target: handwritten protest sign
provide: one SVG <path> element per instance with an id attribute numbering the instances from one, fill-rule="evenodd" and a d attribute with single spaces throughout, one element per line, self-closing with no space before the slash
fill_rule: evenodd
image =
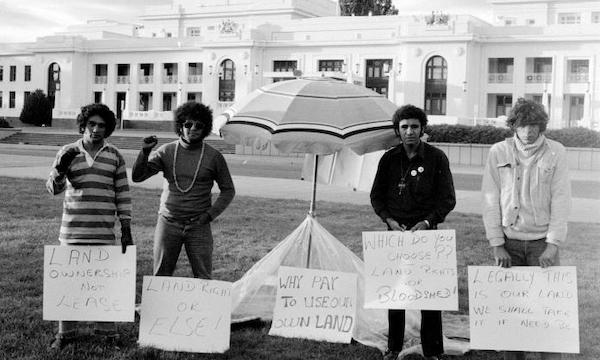
<path id="1" fill-rule="evenodd" d="M 350 343 L 355 323 L 357 278 L 357 274 L 311 269 L 297 268 L 281 266 L 279 270 L 276 300 L 272 323 L 269 335 L 327 341 L 331 342 Z"/>
<path id="2" fill-rule="evenodd" d="M 579 353 L 579 334 L 576 268 L 568 266 L 560 266 L 543 269 L 539 267 L 520 267 L 502 268 L 490 266 L 468 266 L 469 305 L 471 348 L 476 349 Z"/>
<path id="3" fill-rule="evenodd" d="M 149 346 L 170 351 L 177 351 L 207 353 L 222 353 L 229 349 L 231 316 L 231 297 L 232 283 L 214 280 L 205 280 L 192 278 L 144 276 L 143 283 L 139 335 L 139 346 Z"/>
<path id="4" fill-rule="evenodd" d="M 121 254 L 121 246 L 97 246 L 44 246 L 43 320 L 100 321 L 134 322 L 135 308 L 136 247 L 130 246 L 125 254 Z"/>
<path id="5" fill-rule="evenodd" d="M 365 308 L 403 309 L 458 310 L 456 247 L 456 239 L 454 230 L 411 231 L 363 232 L 363 253 L 364 257 L 366 282 L 365 291 Z"/>

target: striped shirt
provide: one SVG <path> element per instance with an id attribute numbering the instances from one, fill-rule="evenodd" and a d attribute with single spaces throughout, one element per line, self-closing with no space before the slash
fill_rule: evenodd
<path id="1" fill-rule="evenodd" d="M 132 207 L 124 159 L 117 148 L 106 142 L 93 158 L 84 148 L 81 138 L 77 142 L 65 145 L 57 154 L 46 187 L 51 194 L 56 195 L 65 191 L 63 206 L 63 214 L 59 238 L 62 243 L 71 244 L 75 243 L 114 244 L 116 239 L 114 230 L 116 215 L 121 220 L 131 220 Z M 79 152 L 70 165 L 66 174 L 59 174 L 56 168 L 62 155 L 70 148 L 77 148 Z"/>

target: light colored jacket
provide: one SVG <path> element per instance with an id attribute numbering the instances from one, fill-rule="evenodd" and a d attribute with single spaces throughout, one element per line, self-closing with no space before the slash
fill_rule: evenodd
<path id="1" fill-rule="evenodd" d="M 568 218 L 570 209 L 571 197 L 566 150 L 563 145 L 550 139 L 546 139 L 540 150 L 541 154 L 534 165 L 534 171 L 530 172 L 530 184 L 532 184 L 530 191 L 533 206 L 532 210 L 536 226 L 547 226 L 546 242 L 559 245 L 566 240 Z M 490 150 L 483 176 L 482 189 L 484 207 L 483 212 L 483 218 L 487 238 L 492 246 L 504 245 L 504 229 L 516 223 L 520 205 L 518 181 L 516 168 L 518 164 L 514 138 L 509 138 L 504 141 L 494 144 Z"/>

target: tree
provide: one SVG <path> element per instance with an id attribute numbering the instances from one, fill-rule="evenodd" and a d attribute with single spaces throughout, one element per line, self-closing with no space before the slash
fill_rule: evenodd
<path id="1" fill-rule="evenodd" d="M 398 11 L 392 3 L 391 0 L 339 0 L 339 4 L 342 16 L 349 16 L 353 15 L 358 16 L 366 16 L 370 13 L 373 15 L 394 15 L 398 14 Z"/>
<path id="2" fill-rule="evenodd" d="M 51 125 L 52 117 L 52 106 L 50 100 L 42 90 L 38 89 L 26 97 L 19 119 L 21 122 L 38 126 L 47 125 Z"/>

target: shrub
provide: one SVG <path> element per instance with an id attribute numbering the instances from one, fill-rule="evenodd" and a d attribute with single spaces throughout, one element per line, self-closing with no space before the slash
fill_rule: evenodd
<path id="1" fill-rule="evenodd" d="M 502 128 L 486 125 L 469 126 L 467 125 L 444 125 L 428 125 L 425 131 L 429 136 L 427 142 L 456 143 L 491 144 L 504 140 L 505 138 L 513 136 L 513 132 L 507 128 Z M 578 127 L 576 128 L 554 129 L 548 129 L 545 133 L 546 137 L 562 143 L 565 147 L 587 147 L 600 148 L 600 132 L 585 128 Z"/>
<path id="2" fill-rule="evenodd" d="M 19 118 L 23 123 L 35 125 L 39 126 L 51 124 L 52 116 L 52 105 L 47 97 L 41 89 L 37 89 L 26 98 Z"/>
<path id="3" fill-rule="evenodd" d="M 5 117 L 0 117 L 0 128 L 12 128 L 9 123 L 6 119 Z"/>

